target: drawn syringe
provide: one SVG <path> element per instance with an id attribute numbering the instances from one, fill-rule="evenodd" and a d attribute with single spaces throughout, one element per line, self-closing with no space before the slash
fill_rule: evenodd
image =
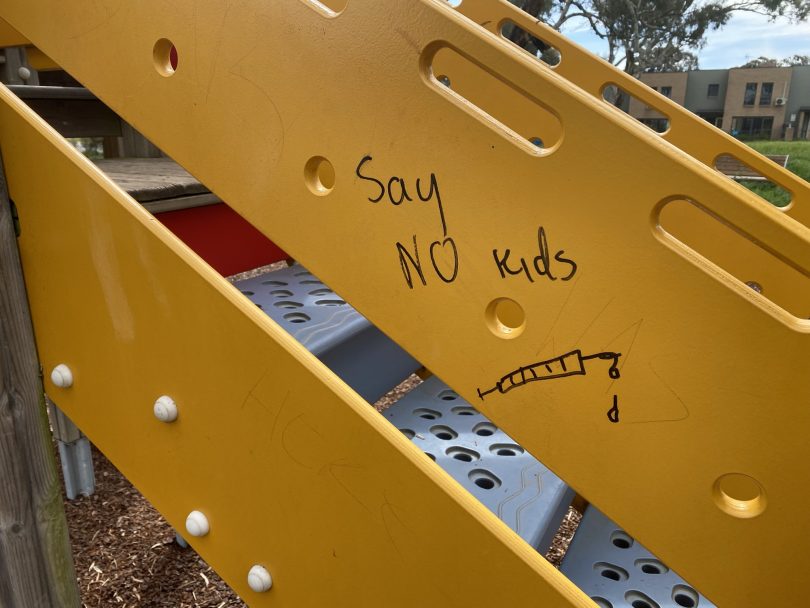
<path id="1" fill-rule="evenodd" d="M 622 353 L 608 352 L 603 352 L 591 355 L 583 355 L 582 351 L 578 349 L 557 357 L 521 367 L 502 377 L 492 388 L 486 390 L 476 389 L 481 400 L 487 395 L 496 391 L 502 394 L 514 389 L 536 381 L 552 380 L 571 376 L 588 374 L 584 362 L 594 359 L 609 360 L 611 364 L 608 370 L 609 377 L 617 380 L 620 376 L 618 361 Z"/>

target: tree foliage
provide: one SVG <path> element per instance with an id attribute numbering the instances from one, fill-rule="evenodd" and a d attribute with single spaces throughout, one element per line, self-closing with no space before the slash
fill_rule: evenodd
<path id="1" fill-rule="evenodd" d="M 510 0 L 522 9 L 557 29 L 577 21 L 586 23 L 595 35 L 606 42 L 608 49 L 607 60 L 614 64 L 623 66 L 625 71 L 636 76 L 643 72 L 694 69 L 698 65 L 695 53 L 705 44 L 707 34 L 725 25 L 735 13 L 746 12 L 766 15 L 772 18 L 783 16 L 796 20 L 805 20 L 810 14 L 810 0 Z"/>
<path id="2" fill-rule="evenodd" d="M 739 67 L 744 68 L 777 67 L 782 67 L 805 66 L 810 65 L 810 55 L 798 55 L 798 54 L 779 60 L 762 56 L 747 62 Z"/>

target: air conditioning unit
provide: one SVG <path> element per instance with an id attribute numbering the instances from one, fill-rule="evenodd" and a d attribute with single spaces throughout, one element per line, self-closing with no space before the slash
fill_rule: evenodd
<path id="1" fill-rule="evenodd" d="M 777 98 L 776 97 L 775 104 L 777 106 L 782 106 L 786 104 L 787 98 L 781 97 Z"/>

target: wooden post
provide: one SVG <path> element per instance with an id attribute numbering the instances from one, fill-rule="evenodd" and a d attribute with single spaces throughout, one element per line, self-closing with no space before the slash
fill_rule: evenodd
<path id="1" fill-rule="evenodd" d="M 4 608 L 72 608 L 80 605 L 52 442 L 49 430 L 40 370 L 20 261 L 8 192 L 0 157 L 0 605 Z"/>

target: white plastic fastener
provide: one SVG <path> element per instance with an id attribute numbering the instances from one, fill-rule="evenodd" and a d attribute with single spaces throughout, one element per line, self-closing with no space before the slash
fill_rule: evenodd
<path id="1" fill-rule="evenodd" d="M 175 421 L 178 416 L 178 410 L 175 402 L 170 396 L 163 395 L 156 400 L 153 407 L 153 411 L 156 418 L 161 421 L 167 423 Z"/>
<path id="2" fill-rule="evenodd" d="M 64 364 L 59 364 L 51 371 L 51 380 L 56 387 L 63 388 L 70 388 L 73 384 L 73 376 L 72 372 L 68 366 Z"/>
<path id="3" fill-rule="evenodd" d="M 261 593 L 268 591 L 272 586 L 272 578 L 267 569 L 260 565 L 255 565 L 250 568 L 248 575 L 248 586 L 255 592 Z"/>
<path id="4" fill-rule="evenodd" d="M 188 514 L 185 525 L 187 531 L 191 536 L 198 537 L 202 537 L 208 534 L 210 527 L 207 517 L 201 512 L 195 510 Z"/>
<path id="5" fill-rule="evenodd" d="M 26 81 L 30 78 L 32 73 L 30 69 L 24 66 L 22 66 L 18 68 L 18 75 L 22 80 Z"/>

